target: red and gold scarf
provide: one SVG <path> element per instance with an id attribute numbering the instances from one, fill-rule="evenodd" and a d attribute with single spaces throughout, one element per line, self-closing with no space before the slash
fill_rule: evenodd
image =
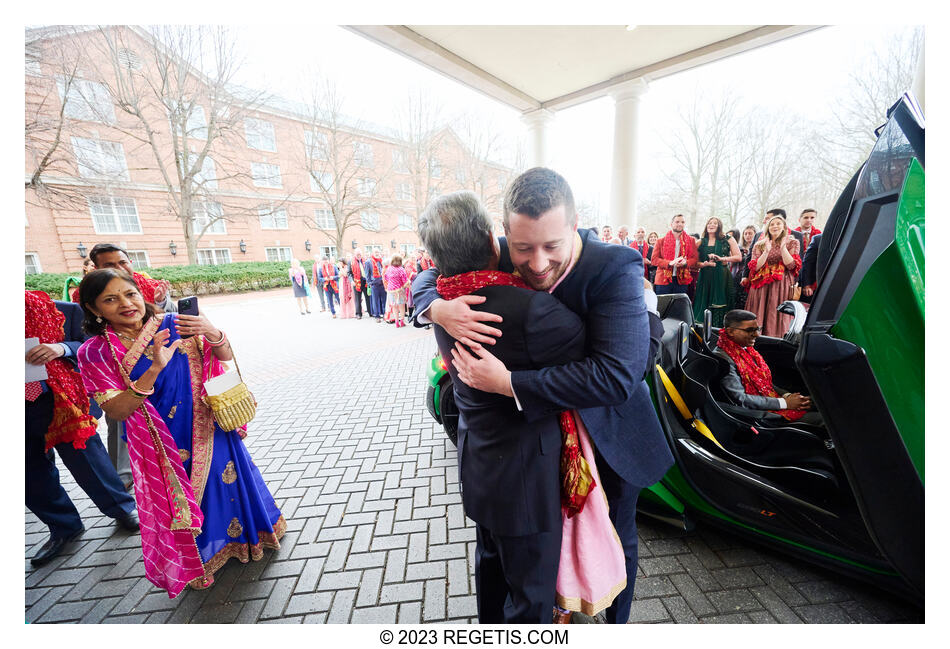
<path id="1" fill-rule="evenodd" d="M 676 257 L 676 237 L 671 230 L 663 237 L 656 245 L 660 247 L 662 258 L 671 261 Z M 680 256 L 688 258 L 696 256 L 695 241 L 685 231 L 680 233 Z M 687 264 L 678 268 L 677 275 L 678 282 L 682 285 L 692 282 L 692 275 Z M 672 283 L 672 270 L 658 267 L 656 278 L 658 284 Z M 661 278 L 666 281 L 659 281 Z"/>
<path id="2" fill-rule="evenodd" d="M 716 345 L 721 349 L 735 362 L 743 387 L 747 394 L 777 398 L 782 397 L 774 389 L 771 372 L 767 364 L 760 354 L 752 347 L 742 348 L 725 333 L 721 332 Z M 796 421 L 805 415 L 808 410 L 798 410 L 786 409 L 777 411 L 771 411 L 790 421 Z"/>
<path id="3" fill-rule="evenodd" d="M 427 270 L 432 267 L 432 264 L 424 255 L 419 258 L 418 262 L 421 269 L 423 271 Z"/>
<path id="4" fill-rule="evenodd" d="M 649 244 L 645 241 L 641 243 L 634 241 L 629 244 L 628 246 L 638 251 L 641 255 L 644 267 L 644 275 L 648 277 L 649 271 L 649 266 L 651 262 L 648 256 L 649 248 Z"/>
<path id="5" fill-rule="evenodd" d="M 380 257 L 375 254 L 371 257 L 372 265 L 372 276 L 374 280 L 381 278 L 383 270 L 382 261 L 381 257 Z"/>
<path id="6" fill-rule="evenodd" d="M 567 516 L 571 518 L 583 510 L 587 497 L 596 485 L 589 467 L 581 452 L 574 412 L 570 410 L 559 413 L 559 424 L 562 434 L 562 449 L 560 461 L 561 500 Z M 440 276 L 437 280 L 437 291 L 442 298 L 448 300 L 464 295 L 470 294 L 486 286 L 513 286 L 521 288 L 530 289 L 529 285 L 521 278 L 512 274 L 493 270 L 491 271 L 475 271 L 448 277 Z"/>
<path id="7" fill-rule="evenodd" d="M 807 250 L 808 246 L 815 235 L 821 234 L 821 230 L 813 226 L 810 231 L 811 232 L 806 233 L 802 230 L 801 226 L 795 228 L 795 230 L 801 233 L 803 238 L 801 250 L 803 251 Z"/>
<path id="8" fill-rule="evenodd" d="M 325 291 L 329 286 L 334 293 L 338 293 L 338 288 L 336 280 L 334 278 L 335 272 L 335 266 L 328 261 L 322 263 L 323 285 Z"/>
<path id="9" fill-rule="evenodd" d="M 137 272 L 133 272 L 132 274 L 137 286 L 142 294 L 145 301 L 154 304 L 155 302 L 155 293 L 156 287 L 161 283 L 156 280 L 146 278 Z"/>
<path id="10" fill-rule="evenodd" d="M 362 291 L 362 261 L 357 257 L 351 265 L 353 279 L 354 291 Z"/>
<path id="11" fill-rule="evenodd" d="M 788 270 L 782 260 L 780 246 L 773 246 L 769 253 L 765 264 L 760 269 L 756 269 L 758 257 L 764 249 L 764 243 L 758 243 L 753 247 L 751 257 L 748 263 L 749 273 L 749 288 L 760 288 L 774 282 L 781 281 L 787 272 L 797 275 L 800 271 L 802 264 L 801 259 L 796 249 L 799 245 L 797 239 L 789 235 L 782 244 L 788 249 L 796 265 L 792 270 Z"/>
<path id="12" fill-rule="evenodd" d="M 45 437 L 45 452 L 60 443 L 71 443 L 76 450 L 85 448 L 86 440 L 96 433 L 97 420 L 89 415 L 89 400 L 80 374 L 63 358 L 58 358 L 46 363 L 47 384 L 53 394 L 54 404 L 54 414 Z M 41 343 L 50 344 L 63 342 L 65 316 L 56 308 L 48 294 L 42 291 L 25 291 L 25 338 L 37 337 Z"/>

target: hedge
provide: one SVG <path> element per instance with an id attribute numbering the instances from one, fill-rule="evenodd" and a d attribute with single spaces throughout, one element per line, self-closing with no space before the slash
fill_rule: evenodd
<path id="1" fill-rule="evenodd" d="M 141 271 L 156 279 L 166 279 L 171 283 L 173 296 L 200 295 L 270 289 L 290 285 L 288 274 L 291 262 L 240 262 L 217 265 L 199 265 L 167 266 L 159 268 L 146 268 Z M 42 273 L 25 276 L 25 289 L 30 290 L 43 290 L 55 299 L 62 299 L 64 285 L 67 278 L 77 276 L 67 273 Z"/>

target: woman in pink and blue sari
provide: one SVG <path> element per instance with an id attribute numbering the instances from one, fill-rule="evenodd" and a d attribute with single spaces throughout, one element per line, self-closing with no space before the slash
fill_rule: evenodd
<path id="1" fill-rule="evenodd" d="M 145 303 L 132 278 L 111 268 L 89 273 L 80 284 L 79 299 L 85 314 L 84 329 L 93 336 L 78 350 L 79 369 L 87 390 L 110 416 L 125 423 L 141 530 L 146 578 L 174 598 L 188 585 L 198 589 L 212 585 L 214 573 L 233 557 L 245 562 L 262 558 L 264 548 L 278 549 L 287 525 L 243 443 L 246 427 L 224 432 L 215 422 L 211 410 L 203 401 L 205 381 L 226 371 L 221 362 L 233 359 L 227 337 L 202 315 L 157 314 L 152 306 Z"/>

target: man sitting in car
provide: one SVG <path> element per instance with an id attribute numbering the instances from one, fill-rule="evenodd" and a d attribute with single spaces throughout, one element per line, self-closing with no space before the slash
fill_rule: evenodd
<path id="1" fill-rule="evenodd" d="M 724 392 L 739 406 L 760 412 L 754 415 L 768 422 L 777 424 L 799 422 L 823 427 L 823 420 L 818 412 L 810 410 L 812 406 L 810 398 L 799 393 L 782 393 L 773 385 L 771 371 L 762 356 L 753 347 L 761 331 L 756 314 L 746 310 L 731 310 L 724 317 L 724 321 L 714 353 L 728 362 L 729 370 L 720 383 Z"/>

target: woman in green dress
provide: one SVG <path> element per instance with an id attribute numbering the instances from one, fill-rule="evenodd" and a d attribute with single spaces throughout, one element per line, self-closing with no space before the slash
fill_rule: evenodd
<path id="1" fill-rule="evenodd" d="M 733 307 L 734 295 L 734 286 L 729 264 L 741 260 L 741 253 L 737 244 L 724 230 L 721 220 L 713 216 L 707 221 L 698 250 L 698 258 L 699 276 L 697 281 L 694 305 L 694 320 L 702 323 L 704 311 L 708 308 L 712 311 L 712 324 L 716 327 L 722 327 L 724 314 Z"/>

